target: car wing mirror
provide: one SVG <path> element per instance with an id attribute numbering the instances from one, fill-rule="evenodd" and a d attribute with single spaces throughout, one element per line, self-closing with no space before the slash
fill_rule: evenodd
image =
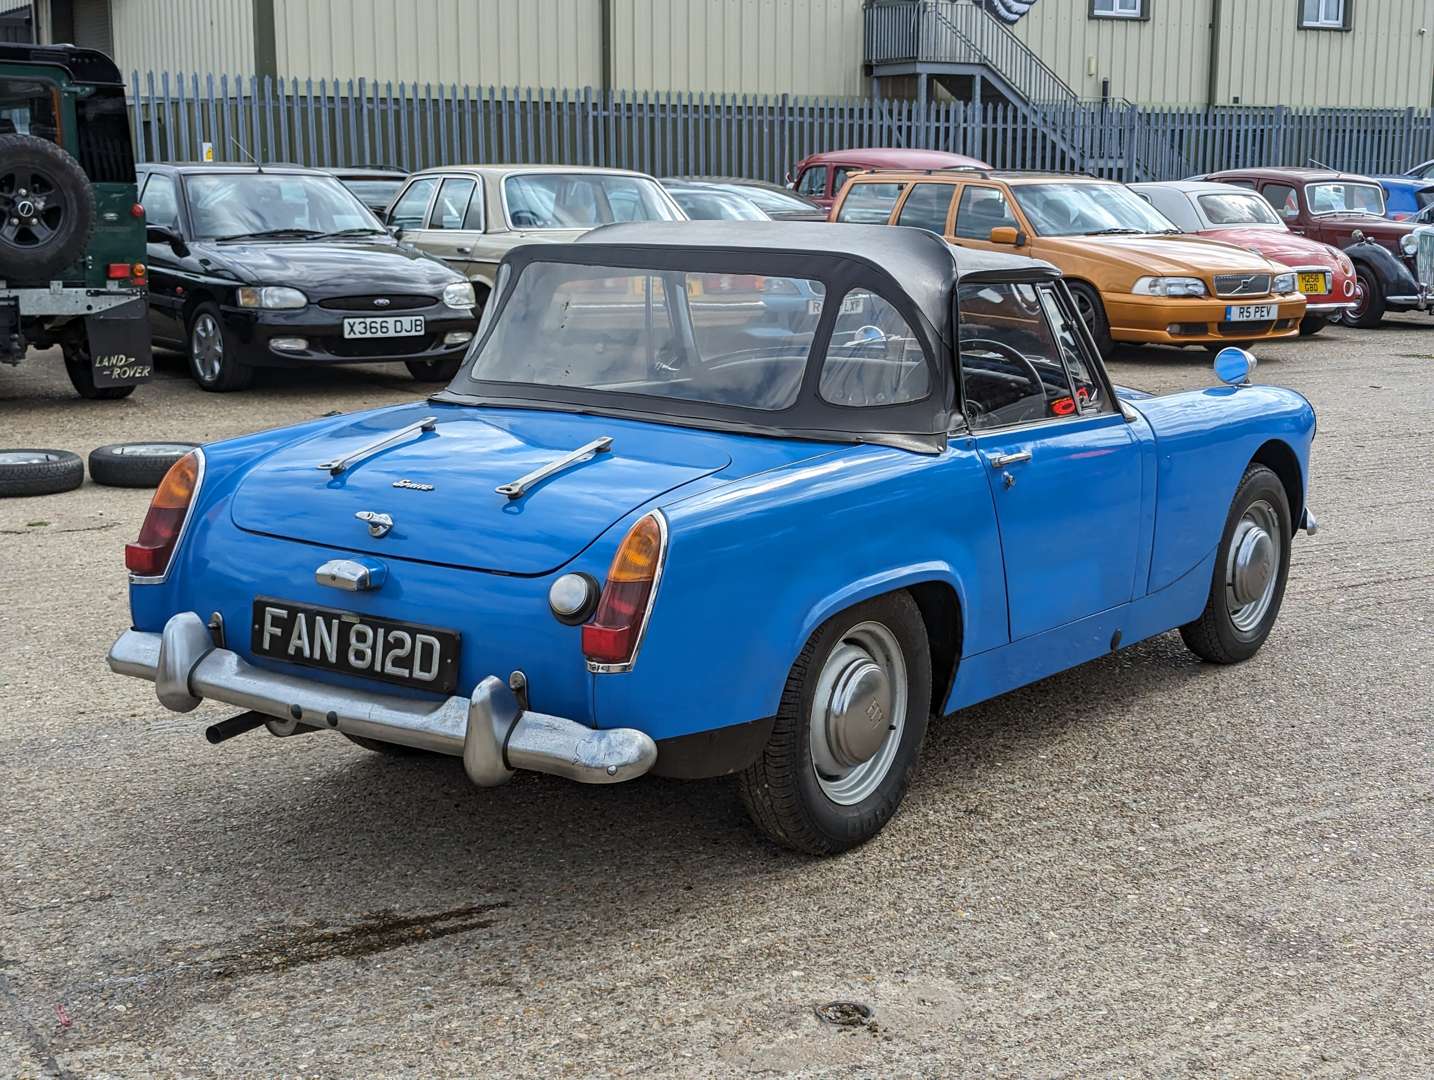
<path id="1" fill-rule="evenodd" d="M 165 225 L 146 224 L 146 243 L 153 244 L 166 244 L 178 255 L 182 256 L 188 254 L 188 247 L 184 240 L 177 230 Z"/>
<path id="2" fill-rule="evenodd" d="M 1027 241 L 1025 234 L 1016 228 L 1008 226 L 1001 226 L 990 229 L 989 238 L 990 243 L 1017 247 L 1024 246 Z"/>
<path id="3" fill-rule="evenodd" d="M 1250 384 L 1250 376 L 1257 365 L 1256 357 L 1246 350 L 1234 347 L 1226 347 L 1217 354 L 1214 361 L 1215 374 L 1222 382 L 1234 386 L 1245 386 Z"/>

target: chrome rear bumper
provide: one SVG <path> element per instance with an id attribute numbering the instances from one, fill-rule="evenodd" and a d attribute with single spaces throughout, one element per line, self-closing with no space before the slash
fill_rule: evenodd
<path id="1" fill-rule="evenodd" d="M 478 786 L 494 786 L 506 782 L 517 768 L 549 773 L 586 783 L 614 783 L 638 777 L 653 768 L 658 748 L 648 735 L 634 729 L 593 729 L 564 718 L 523 710 L 509 685 L 493 675 L 481 680 L 471 696 L 433 702 L 331 685 L 255 667 L 233 651 L 217 647 L 200 616 L 187 611 L 171 617 L 161 634 L 128 630 L 114 642 L 107 659 L 112 672 L 154 681 L 159 702 L 175 712 L 190 711 L 207 698 L 268 715 L 284 723 L 297 723 L 461 757 L 468 776 Z"/>

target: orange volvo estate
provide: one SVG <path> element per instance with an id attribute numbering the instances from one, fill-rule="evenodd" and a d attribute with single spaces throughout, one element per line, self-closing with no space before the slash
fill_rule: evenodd
<path id="1" fill-rule="evenodd" d="M 923 172 L 869 172 L 852 175 L 838 197 L 830 219 L 854 223 L 887 223 L 925 228 L 962 247 L 1011 250 L 1047 261 L 1060 268 L 1102 353 L 1108 356 L 1115 342 L 1202 346 L 1211 350 L 1296 335 L 1307 305 L 1291 269 L 1244 248 L 1186 234 L 1121 183 L 1071 175 L 997 172 L 964 168 Z"/>

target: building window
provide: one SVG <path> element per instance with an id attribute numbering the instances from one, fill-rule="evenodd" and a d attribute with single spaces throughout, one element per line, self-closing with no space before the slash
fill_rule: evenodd
<path id="1" fill-rule="evenodd" d="M 1143 20 L 1148 18 L 1148 5 L 1151 0 L 1091 0 L 1089 15 L 1093 18 L 1115 18 Z"/>
<path id="2" fill-rule="evenodd" d="M 1349 30 L 1351 26 L 1351 16 L 1352 0 L 1299 0 L 1299 28 L 1304 29 L 1339 30 Z"/>

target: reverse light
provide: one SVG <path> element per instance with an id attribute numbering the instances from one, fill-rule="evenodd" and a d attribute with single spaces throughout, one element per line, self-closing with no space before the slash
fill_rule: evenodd
<path id="1" fill-rule="evenodd" d="M 172 465 L 156 490 L 136 541 L 125 546 L 125 562 L 127 569 L 138 577 L 162 577 L 166 572 L 184 526 L 194 496 L 202 477 L 203 459 L 199 451 L 191 451 Z"/>
<path id="2" fill-rule="evenodd" d="M 665 555 L 667 532 L 665 519 L 656 511 L 638 520 L 627 533 L 614 556 L 593 619 L 582 626 L 582 646 L 590 672 L 625 672 L 632 667 L 648 619 Z"/>
<path id="3" fill-rule="evenodd" d="M 295 288 L 269 286 L 271 287 L 241 287 L 236 290 L 238 306 L 248 308 L 279 309 L 289 310 L 301 309 L 307 306 L 308 298 L 303 292 Z"/>
<path id="4" fill-rule="evenodd" d="M 1174 276 L 1172 277 L 1142 277 L 1135 282 L 1132 292 L 1139 295 L 1174 297 L 1196 297 L 1208 294 L 1205 284 L 1200 278 L 1190 277 Z"/>

